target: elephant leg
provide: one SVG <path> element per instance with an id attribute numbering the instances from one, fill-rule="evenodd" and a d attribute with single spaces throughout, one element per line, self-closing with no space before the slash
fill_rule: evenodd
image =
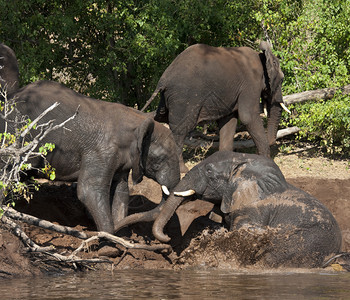
<path id="1" fill-rule="evenodd" d="M 197 119 L 198 119 L 197 115 L 193 116 L 194 115 L 188 115 L 185 111 L 182 115 L 178 114 L 170 113 L 171 111 L 169 108 L 169 126 L 173 134 L 174 139 L 177 146 L 177 151 L 179 160 L 180 168 L 180 173 L 187 173 L 188 169 L 184 164 L 182 152 L 183 152 L 184 139 L 189 132 L 194 129 L 197 123 Z"/>
<path id="2" fill-rule="evenodd" d="M 129 192 L 128 181 L 128 173 L 119 176 L 117 180 L 113 181 L 111 190 L 115 192 L 113 196 L 111 205 L 112 211 L 112 216 L 114 225 L 116 224 L 126 217 L 128 213 Z"/>
<path id="3" fill-rule="evenodd" d="M 241 121 L 246 127 L 254 142 L 257 148 L 258 154 L 266 157 L 270 157 L 270 149 L 266 134 L 260 114 L 260 110 L 259 101 L 257 100 L 255 105 L 250 99 L 259 99 L 260 95 L 255 95 L 251 94 L 244 97 L 242 95 L 242 99 L 239 99 L 240 102 L 238 114 Z"/>
<path id="4" fill-rule="evenodd" d="M 220 130 L 219 134 L 220 136 L 219 150 L 222 151 L 233 151 L 234 135 L 236 131 L 237 123 L 237 117 L 231 116 L 219 120 L 218 123 Z"/>
<path id="5" fill-rule="evenodd" d="M 176 144 L 177 144 L 177 151 L 179 160 L 180 172 L 183 173 L 187 173 L 188 171 L 188 169 L 185 164 L 183 158 L 183 153 L 182 155 L 183 149 L 183 147 L 185 136 L 178 136 L 174 135 L 174 139 Z"/>
<path id="6" fill-rule="evenodd" d="M 97 161 L 90 160 L 91 165 L 83 161 L 78 180 L 77 189 L 77 195 L 79 199 L 86 207 L 93 218 L 98 231 L 103 231 L 113 233 L 113 226 L 109 199 L 110 191 L 110 181 L 109 177 L 97 162 Z"/>
<path id="7" fill-rule="evenodd" d="M 260 116 L 257 116 L 257 120 L 247 124 L 245 124 L 249 133 L 251 136 L 257 148 L 258 155 L 262 155 L 266 157 L 270 157 L 270 148 L 268 143 L 266 134 L 264 129 L 263 124 L 259 117 Z"/>

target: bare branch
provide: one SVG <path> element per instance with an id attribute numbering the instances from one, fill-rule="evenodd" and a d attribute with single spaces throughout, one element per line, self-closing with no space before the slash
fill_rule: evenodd
<path id="1" fill-rule="evenodd" d="M 48 251 L 54 249 L 51 247 L 42 247 L 33 242 L 23 231 L 20 227 L 20 226 L 10 219 L 4 215 L 1 218 L 1 220 L 4 224 L 8 226 L 11 231 L 18 237 L 22 240 L 22 241 L 30 250 L 31 251 L 41 252 Z"/>
<path id="2" fill-rule="evenodd" d="M 70 235 L 76 237 L 80 239 L 87 239 L 88 237 L 86 233 L 82 232 L 70 227 L 58 225 L 42 219 L 26 214 L 19 212 L 14 209 L 10 207 L 1 206 L 1 208 L 4 212 L 4 215 L 13 219 L 22 221 L 28 224 L 33 225 L 47 229 L 57 232 Z"/>
<path id="3" fill-rule="evenodd" d="M 21 136 L 23 137 L 27 136 L 26 135 L 47 113 L 51 111 L 59 105 L 59 104 L 60 103 L 56 102 L 53 104 L 38 116 L 35 120 L 30 123 L 26 129 L 22 132 Z"/>
<path id="4" fill-rule="evenodd" d="M 154 251 L 167 249 L 171 249 L 171 245 L 165 245 L 159 244 L 153 245 L 149 245 L 134 243 L 112 235 L 105 232 L 99 232 L 89 237 L 84 232 L 80 232 L 72 228 L 55 224 L 26 214 L 20 213 L 11 208 L 2 206 L 0 208 L 4 210 L 4 212 L 0 220 L 6 226 L 17 236 L 18 236 L 27 248 L 28 251 L 42 254 L 54 258 L 51 261 L 72 265 L 75 268 L 77 268 L 76 264 L 81 264 L 82 266 L 89 267 L 87 264 L 96 263 L 108 263 L 113 264 L 113 261 L 106 258 L 100 259 L 102 258 L 83 259 L 77 256 L 79 252 L 83 251 L 89 247 L 89 243 L 96 240 L 106 239 L 113 242 L 113 243 L 121 245 L 127 249 L 142 249 L 150 251 Z M 43 247 L 38 245 L 28 237 L 18 224 L 15 223 L 12 219 L 20 220 L 29 224 L 66 234 L 72 235 L 83 240 L 79 247 L 68 255 L 64 255 L 59 253 L 53 252 L 56 248 L 52 247 Z M 125 250 L 120 260 L 121 261 L 126 254 L 127 250 Z M 47 258 L 45 261 L 48 262 Z"/>
<path id="5" fill-rule="evenodd" d="M 97 232 L 97 237 L 99 238 L 103 238 L 123 246 L 126 248 L 133 249 L 141 249 L 150 251 L 154 251 L 167 249 L 170 250 L 171 246 L 167 244 L 162 244 L 150 245 L 140 244 L 129 242 L 119 237 L 113 235 L 106 232 Z"/>
<path id="6" fill-rule="evenodd" d="M 70 121 L 76 117 L 80 106 L 78 106 L 76 112 L 71 117 L 59 124 L 54 125 L 54 120 L 51 120 L 43 124 L 38 123 L 51 111 L 56 108 L 60 103 L 56 102 L 49 107 L 25 128 L 23 127 L 26 123 L 26 117 L 20 114 L 18 110 L 14 111 L 15 104 L 17 99 L 15 98 L 8 100 L 7 98 L 6 90 L 1 94 L 4 98 L 3 105 L 5 106 L 0 114 L 5 121 L 5 128 L 2 137 L 0 152 L 1 162 L 1 170 L 0 179 L 5 187 L 8 186 L 7 190 L 1 191 L 4 193 L 11 189 L 11 185 L 18 185 L 20 181 L 20 175 L 27 170 L 36 169 L 29 164 L 24 169 L 24 167 L 32 158 L 41 157 L 45 160 L 45 155 L 36 150 L 38 146 L 45 138 L 49 133 L 65 126 Z M 26 137 L 36 126 L 36 130 L 34 138 L 27 139 Z M 8 125 L 9 121 L 15 124 L 15 129 L 10 131 Z M 8 136 L 9 131 L 14 135 Z"/>
<path id="7" fill-rule="evenodd" d="M 71 235 L 80 239 L 91 239 L 92 237 L 95 239 L 106 239 L 114 243 L 122 246 L 129 249 L 141 249 L 151 251 L 161 250 L 166 249 L 171 249 L 170 245 L 164 244 L 150 245 L 134 243 L 113 235 L 106 232 L 97 232 L 89 237 L 86 233 L 78 231 L 73 228 L 67 226 L 57 225 L 45 220 L 40 219 L 30 215 L 18 212 L 12 208 L 4 206 L 0 206 L 4 213 L 3 217 L 11 218 L 17 220 L 33 225 L 50 230 L 65 234 Z"/>

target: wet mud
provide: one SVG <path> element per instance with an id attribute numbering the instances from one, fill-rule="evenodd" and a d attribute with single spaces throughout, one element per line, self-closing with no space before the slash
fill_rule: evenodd
<path id="1" fill-rule="evenodd" d="M 214 205 L 197 199 L 180 207 L 165 229 L 171 238 L 171 245 L 174 250 L 170 253 L 131 249 L 127 250 L 120 246 L 116 247 L 108 242 L 92 243 L 80 254 L 84 258 L 107 257 L 114 264 L 105 264 L 91 265 L 91 269 L 175 269 L 198 268 L 228 268 L 232 269 L 249 268 L 264 268 L 264 264 L 260 260 L 264 253 L 264 249 L 271 247 L 271 232 L 255 234 L 251 232 L 228 232 L 221 224 L 209 219 L 209 215 Z M 83 206 L 76 197 L 76 190 L 74 184 L 45 183 L 29 203 L 23 200 L 16 205 L 17 210 L 55 223 L 72 227 L 84 231 L 94 231 L 95 227 L 91 219 Z M 68 266 L 64 267 L 60 264 L 47 259 L 45 255 L 38 253 L 28 253 L 19 239 L 10 233 L 1 224 L 0 229 L 0 277 L 7 277 L 37 275 L 44 273 L 58 273 L 71 272 L 73 268 Z M 311 194 L 321 201 L 333 214 L 338 222 L 342 232 L 343 242 L 342 251 L 350 251 L 350 223 L 347 218 L 350 210 L 350 179 L 320 179 L 309 177 L 287 179 L 287 181 Z M 24 230 L 34 242 L 42 246 L 54 246 L 57 252 L 73 251 L 81 244 L 81 240 L 70 236 L 25 224 L 20 224 Z M 145 179 L 143 182 L 131 188 L 130 213 L 151 209 L 157 205 L 161 198 L 161 191 L 159 186 L 151 180 Z M 126 238 L 140 243 L 153 244 L 157 243 L 151 233 L 152 223 L 140 223 L 132 226 L 124 232 Z"/>

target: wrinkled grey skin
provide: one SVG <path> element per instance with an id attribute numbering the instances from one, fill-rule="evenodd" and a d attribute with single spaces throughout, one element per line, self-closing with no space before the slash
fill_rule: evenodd
<path id="1" fill-rule="evenodd" d="M 9 94 L 19 89 L 19 70 L 18 66 L 17 59 L 13 50 L 4 44 L 0 43 L 0 79 L 1 90 L 2 92 L 5 88 Z"/>
<path id="2" fill-rule="evenodd" d="M 182 150 L 185 136 L 201 122 L 217 120 L 220 130 L 220 150 L 233 150 L 233 136 L 235 134 L 238 117 L 246 127 L 255 143 L 259 154 L 269 157 L 271 152 L 269 146 L 275 143 L 278 126 L 282 110 L 280 104 L 283 100 L 281 87 L 284 75 L 281 70 L 278 58 L 273 55 L 270 47 L 266 42 L 262 42 L 260 46 L 264 53 L 259 53 L 247 47 L 230 48 L 214 47 L 202 44 L 197 44 L 189 47 L 176 58 L 165 71 L 159 81 L 155 91 L 142 110 L 142 112 L 160 91 L 161 98 L 155 120 L 168 123 L 174 135 L 178 150 L 181 172 L 187 171 L 182 158 Z M 267 137 L 260 116 L 260 97 L 267 108 L 268 118 Z"/>
<path id="3" fill-rule="evenodd" d="M 220 209 L 225 215 L 230 231 L 238 230 L 243 227 L 258 230 L 270 228 L 281 228 L 282 236 L 275 241 L 275 245 L 266 254 L 265 259 L 271 266 L 286 265 L 294 266 L 315 267 L 320 266 L 327 255 L 339 252 L 341 245 L 341 232 L 335 219 L 327 208 L 312 196 L 286 182 L 285 178 L 276 164 L 270 159 L 261 156 L 249 154 L 242 154 L 224 151 L 219 151 L 203 161 L 187 173 L 174 190 L 175 193 L 191 189 L 195 190 L 195 197 L 221 204 Z M 169 241 L 169 237 L 163 234 L 163 228 L 184 198 L 176 196 L 172 193 L 167 200 L 153 226 L 153 233 L 156 238 L 163 242 Z"/>
<path id="4" fill-rule="evenodd" d="M 21 113 L 29 116 L 32 121 L 42 112 L 56 102 L 60 102 L 59 106 L 45 116 L 41 124 L 53 119 L 55 124 L 59 124 L 75 114 L 78 108 L 78 115 L 62 128 L 52 132 L 45 138 L 44 142 L 55 143 L 55 150 L 47 155 L 48 162 L 56 169 L 56 179 L 67 181 L 77 181 L 77 193 L 80 200 L 85 205 L 95 221 L 98 230 L 113 233 L 114 225 L 127 215 L 129 194 L 128 185 L 128 175 L 131 169 L 134 183 L 139 183 L 144 175 L 171 189 L 175 187 L 180 178 L 178 157 L 175 150 L 176 146 L 171 131 L 145 114 L 120 104 L 101 101 L 84 96 L 58 83 L 46 81 L 40 81 L 28 85 L 10 96 L 18 98 L 17 107 Z M 43 162 L 39 159 L 31 162 L 35 167 L 42 167 Z M 3 130 L 3 120 L 0 125 Z"/>

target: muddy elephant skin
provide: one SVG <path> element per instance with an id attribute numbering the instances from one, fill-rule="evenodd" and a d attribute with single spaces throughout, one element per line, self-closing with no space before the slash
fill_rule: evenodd
<path id="1" fill-rule="evenodd" d="M 225 151 L 218 151 L 203 161 L 187 173 L 174 190 L 165 203 L 153 226 L 153 232 L 156 238 L 164 242 L 169 241 L 169 237 L 163 233 L 164 226 L 184 199 L 185 195 L 193 194 L 196 198 L 205 199 L 219 204 L 231 231 L 239 230 L 243 228 L 253 232 L 265 232 L 275 231 L 276 235 L 271 237 L 272 244 L 261 254 L 261 259 L 271 266 L 319 267 L 327 255 L 339 252 L 341 247 L 341 232 L 335 219 L 328 209 L 314 197 L 286 182 L 285 178 L 276 164 L 271 159 L 251 154 L 242 154 Z"/>
<path id="2" fill-rule="evenodd" d="M 282 109 L 280 105 L 283 101 L 281 88 L 284 75 L 280 68 L 279 59 L 274 56 L 268 43 L 261 41 L 262 54 L 248 47 L 234 47 L 230 48 L 214 47 L 202 44 L 198 44 L 191 46 L 178 55 L 165 71 L 161 77 L 153 94 L 143 109 L 160 93 L 161 98 L 155 120 L 168 123 L 176 141 L 181 167 L 181 172 L 187 171 L 182 159 L 182 150 L 184 139 L 189 132 L 194 129 L 198 123 L 217 120 L 220 130 L 220 150 L 233 150 L 233 137 L 235 133 L 238 119 L 246 126 L 255 143 L 259 154 L 269 157 L 270 153 L 269 145 L 275 144 L 277 131 Z M 260 98 L 267 109 L 268 117 L 267 137 L 260 116 Z"/>
<path id="3" fill-rule="evenodd" d="M 171 131 L 141 112 L 117 103 L 109 103 L 84 96 L 58 83 L 47 81 L 39 81 L 29 85 L 8 96 L 17 98 L 17 109 L 32 120 L 57 101 L 60 105 L 50 112 L 41 120 L 42 124 L 54 119 L 54 125 L 59 124 L 71 117 L 78 111 L 76 117 L 61 128 L 48 134 L 43 142 L 55 143 L 55 149 L 46 156 L 52 167 L 56 169 L 56 179 L 66 181 L 77 181 L 77 196 L 85 205 L 95 221 L 98 230 L 112 233 L 115 224 L 127 215 L 129 194 L 128 183 L 128 176 L 131 169 L 134 183 L 139 183 L 144 175 L 171 189 L 175 187 L 180 178 L 179 164 L 175 149 L 175 144 Z M 30 162 L 36 167 L 43 167 L 42 159 L 37 159 Z M 3 120 L 0 125 L 2 131 L 4 126 Z"/>

